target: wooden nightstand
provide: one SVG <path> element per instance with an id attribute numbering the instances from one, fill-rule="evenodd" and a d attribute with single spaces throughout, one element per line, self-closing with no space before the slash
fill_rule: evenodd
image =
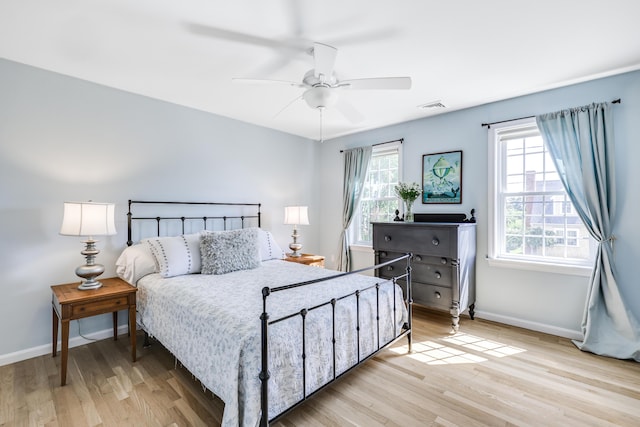
<path id="1" fill-rule="evenodd" d="M 118 278 L 99 279 L 103 286 L 94 290 L 81 290 L 77 289 L 79 282 L 51 286 L 52 291 L 53 333 L 52 354 L 54 358 L 57 353 L 57 342 L 59 321 L 62 323 L 61 352 L 62 356 L 61 365 L 61 387 L 66 384 L 68 353 L 69 321 L 106 313 L 113 312 L 113 322 L 114 340 L 117 340 L 117 312 L 124 309 L 128 309 L 129 319 L 129 332 L 132 349 L 132 361 L 136 362 L 136 294 L 137 288 Z"/>
<path id="2" fill-rule="evenodd" d="M 299 263 L 311 266 L 324 267 L 324 261 L 325 257 L 324 256 L 309 254 L 303 254 L 299 257 L 292 257 L 287 254 L 286 261 Z"/>

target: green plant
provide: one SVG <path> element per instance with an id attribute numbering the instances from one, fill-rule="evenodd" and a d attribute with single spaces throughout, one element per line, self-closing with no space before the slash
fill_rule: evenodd
<path id="1" fill-rule="evenodd" d="M 419 184 L 414 182 L 410 184 L 400 182 L 394 187 L 396 195 L 404 201 L 411 203 L 417 199 L 422 193 L 422 190 Z"/>

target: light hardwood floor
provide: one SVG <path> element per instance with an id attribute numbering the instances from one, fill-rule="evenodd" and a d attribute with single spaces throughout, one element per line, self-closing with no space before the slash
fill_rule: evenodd
<path id="1" fill-rule="evenodd" d="M 640 363 L 596 356 L 578 351 L 569 340 L 481 320 L 461 319 L 460 334 L 448 335 L 448 318 L 442 314 L 418 309 L 414 317 L 414 354 L 406 355 L 406 339 L 366 363 L 286 416 L 276 426 L 618 426 L 640 426 Z M 146 349 L 138 348 L 139 360 L 131 364 L 127 338 L 121 337 L 118 341 L 104 340 L 70 350 L 67 386 L 59 387 L 59 357 L 42 356 L 0 368 L 0 426 L 219 426 L 223 405 L 221 401 L 202 389 L 186 370 L 174 367 L 174 358 L 158 344 Z"/>

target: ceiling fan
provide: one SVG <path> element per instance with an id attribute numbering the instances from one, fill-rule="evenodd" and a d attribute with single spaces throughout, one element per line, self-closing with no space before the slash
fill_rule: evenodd
<path id="1" fill-rule="evenodd" d="M 316 42 L 308 52 L 314 57 L 314 68 L 306 72 L 301 82 L 296 82 L 277 80 L 234 78 L 233 82 L 265 84 L 282 84 L 304 89 L 303 93 L 284 106 L 276 115 L 277 116 L 288 107 L 300 100 L 304 100 L 309 107 L 320 111 L 321 128 L 322 133 L 322 114 L 325 108 L 334 107 L 344 115 L 351 122 L 356 124 L 365 118 L 349 103 L 340 95 L 340 91 L 345 90 L 407 90 L 411 88 L 411 77 L 380 77 L 339 80 L 335 74 L 334 67 L 337 54 L 337 48 L 325 44 Z"/>

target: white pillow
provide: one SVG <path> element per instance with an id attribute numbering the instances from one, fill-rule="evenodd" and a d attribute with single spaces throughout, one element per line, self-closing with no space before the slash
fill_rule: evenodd
<path id="1" fill-rule="evenodd" d="M 271 232 L 259 229 L 258 234 L 261 261 L 264 261 L 274 259 L 281 259 L 285 258 L 285 253 L 277 243 L 274 239 Z"/>
<path id="2" fill-rule="evenodd" d="M 236 271 L 256 268 L 260 266 L 260 251 L 258 241 L 258 228 L 246 228 L 234 230 L 206 232 L 202 234 L 201 243 L 202 265 L 202 274 L 223 274 Z"/>
<path id="3" fill-rule="evenodd" d="M 136 285 L 139 279 L 149 274 L 157 272 L 156 262 L 148 244 L 145 242 L 126 247 L 116 262 L 116 272 L 119 277 L 134 286 Z"/>
<path id="4" fill-rule="evenodd" d="M 200 237 L 199 232 L 194 234 L 183 235 L 172 237 L 164 237 L 152 238 L 145 240 L 149 245 L 157 263 L 158 273 L 164 278 L 187 274 L 197 273 L 201 272 Z"/>

